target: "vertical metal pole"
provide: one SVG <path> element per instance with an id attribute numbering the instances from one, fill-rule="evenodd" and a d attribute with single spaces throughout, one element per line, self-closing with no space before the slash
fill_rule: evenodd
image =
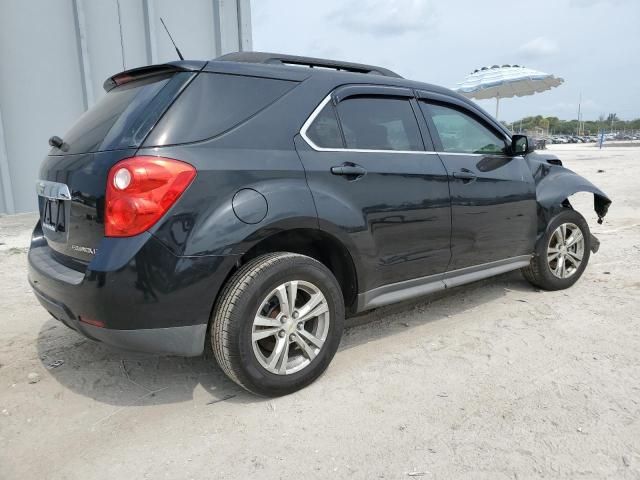
<path id="1" fill-rule="evenodd" d="M 251 17 L 250 0 L 236 0 L 237 2 L 238 35 L 239 39 L 239 51 L 250 51 L 252 48 L 252 38 Z"/>
<path id="2" fill-rule="evenodd" d="M 145 17 L 147 40 L 147 55 L 149 64 L 155 64 L 158 60 L 156 29 L 155 28 L 156 16 L 154 0 L 144 0 L 143 9 Z"/>
<path id="3" fill-rule="evenodd" d="M 214 38 L 214 56 L 218 57 L 222 54 L 221 47 L 221 21 L 219 0 L 212 0 L 213 4 L 213 16 Z"/>
<path id="4" fill-rule="evenodd" d="M 499 110 L 499 101 L 500 99 L 499 94 L 496 98 L 496 112 L 495 116 L 496 120 L 498 120 Z"/>
<path id="5" fill-rule="evenodd" d="M 116 0 L 117 11 L 118 21 L 119 33 L 121 50 L 122 64 L 122 70 L 126 70 L 125 52 L 122 26 L 121 11 L 120 4 L 120 0 Z"/>
<path id="6" fill-rule="evenodd" d="M 2 113 L 0 110 L 0 175 L 2 182 L 2 189 L 4 196 L 4 202 L 7 214 L 15 214 L 15 209 L 13 193 L 11 182 L 8 158 L 5 141 L 3 124 L 2 119 Z"/>
<path id="7" fill-rule="evenodd" d="M 78 43 L 79 57 L 79 61 L 81 68 L 83 91 L 84 109 L 86 110 L 93 104 L 95 99 L 94 94 L 93 87 L 86 32 L 86 22 L 82 0 L 74 0 L 73 2 L 75 17 L 76 32 Z"/>
<path id="8" fill-rule="evenodd" d="M 577 131 L 577 135 L 580 135 L 580 131 L 581 113 L 581 91 L 579 96 L 578 115 L 578 122 Z"/>

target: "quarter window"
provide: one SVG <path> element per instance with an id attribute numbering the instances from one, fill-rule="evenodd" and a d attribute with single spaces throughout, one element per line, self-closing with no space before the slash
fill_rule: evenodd
<path id="1" fill-rule="evenodd" d="M 505 141 L 472 117 L 460 111 L 439 105 L 431 104 L 427 105 L 421 102 L 421 107 L 426 116 L 430 114 L 441 142 L 443 151 L 455 153 L 478 153 L 501 154 L 505 152 Z"/>
<path id="2" fill-rule="evenodd" d="M 328 102 L 309 127 L 306 132 L 307 137 L 317 146 L 323 148 L 344 148 L 341 134 L 333 105 Z"/>
<path id="3" fill-rule="evenodd" d="M 160 146 L 193 142 L 216 137 L 244 122 L 274 102 L 297 85 L 295 81 L 237 75 L 201 72 L 197 76 L 173 104 L 152 131 L 145 141 L 145 146 Z"/>
<path id="4" fill-rule="evenodd" d="M 340 102 L 337 108 L 344 135 L 347 149 L 356 149 L 404 151 L 424 150 L 416 119 L 409 101 L 402 99 L 383 97 L 353 97 Z"/>

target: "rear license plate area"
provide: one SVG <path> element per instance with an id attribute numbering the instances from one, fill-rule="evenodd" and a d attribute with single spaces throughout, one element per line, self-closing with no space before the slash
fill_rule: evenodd
<path id="1" fill-rule="evenodd" d="M 66 232 L 67 226 L 67 215 L 65 201 L 56 199 L 44 198 L 42 214 L 42 224 L 43 230 L 57 234 Z"/>

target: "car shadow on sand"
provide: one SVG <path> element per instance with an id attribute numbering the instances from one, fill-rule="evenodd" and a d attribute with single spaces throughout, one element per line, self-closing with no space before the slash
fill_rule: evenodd
<path id="1" fill-rule="evenodd" d="M 263 402 L 269 400 L 248 393 L 226 377 L 210 352 L 200 357 L 188 358 L 146 355 L 118 350 L 87 339 L 52 318 L 45 323 L 39 333 L 37 342 L 39 358 L 52 377 L 62 385 L 75 393 L 91 398 L 99 402 L 119 406 L 135 406 L 176 403 L 197 400 L 208 405 L 223 401 L 243 403 Z M 348 319 L 346 330 L 337 355 L 346 354 L 349 349 L 376 339 L 391 336 L 407 329 L 442 320 L 504 296 L 508 290 L 530 292 L 534 289 L 517 272 L 513 272 L 422 298 L 380 308 Z"/>

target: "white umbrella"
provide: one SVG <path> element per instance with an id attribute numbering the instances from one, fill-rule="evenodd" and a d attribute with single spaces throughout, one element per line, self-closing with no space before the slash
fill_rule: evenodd
<path id="1" fill-rule="evenodd" d="M 501 98 L 521 97 L 545 91 L 564 83 L 563 79 L 553 75 L 516 65 L 495 65 L 491 67 L 484 67 L 469 74 L 463 82 L 457 84 L 453 90 L 469 98 L 482 99 L 496 98 L 496 120 L 499 112 L 499 102 Z"/>

